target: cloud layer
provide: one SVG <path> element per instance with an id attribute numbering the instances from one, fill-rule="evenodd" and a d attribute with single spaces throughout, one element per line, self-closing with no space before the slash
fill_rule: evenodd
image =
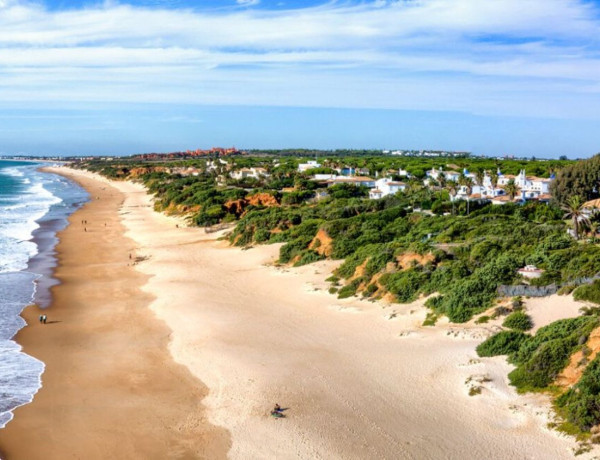
<path id="1" fill-rule="evenodd" d="M 100 6 L 60 11 L 52 11 L 39 4 L 14 0 L 0 0 L 0 99 L 8 103 L 133 102 L 373 108 L 465 111 L 485 114 L 596 118 L 600 97 L 600 59 L 598 7 L 584 0 L 451 0 L 370 1 L 357 3 L 334 1 L 303 9 L 275 10 L 250 8 L 257 0 L 236 0 L 237 6 L 215 10 L 148 8 L 108 2 Z"/>

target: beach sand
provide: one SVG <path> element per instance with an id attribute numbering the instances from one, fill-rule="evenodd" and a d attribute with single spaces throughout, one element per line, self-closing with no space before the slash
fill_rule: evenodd
<path id="1" fill-rule="evenodd" d="M 410 305 L 395 305 L 351 299 L 339 300 L 327 293 L 326 277 L 339 262 L 326 261 L 298 268 L 274 268 L 279 245 L 264 246 L 245 250 L 230 247 L 215 234 L 205 234 L 201 228 L 185 228 L 178 219 L 153 212 L 151 199 L 138 184 L 119 182 L 114 184 L 125 197 L 120 214 L 128 238 L 120 245 L 139 256 L 137 284 L 145 294 L 132 296 L 143 317 L 146 304 L 169 327 L 145 318 L 164 334 L 157 343 L 146 343 L 134 338 L 139 354 L 160 353 L 160 357 L 138 365 L 140 374 L 157 361 L 171 362 L 163 352 L 166 341 L 172 357 L 197 378 L 198 394 L 191 396 L 175 389 L 172 396 L 192 399 L 197 409 L 192 414 L 204 414 L 200 405 L 207 406 L 206 418 L 195 419 L 194 427 L 204 432 L 204 444 L 214 439 L 215 453 L 228 444 L 226 433 L 213 427 L 223 427 L 230 435 L 229 459 L 572 459 L 575 441 L 545 427 L 551 417 L 547 395 L 517 395 L 505 377 L 511 368 L 502 357 L 481 360 L 474 352 L 476 345 L 498 328 L 494 325 L 453 325 L 441 320 L 434 328 L 421 326 L 426 313 L 422 300 Z M 115 334 L 122 339 L 112 352 L 98 351 L 96 358 L 107 366 L 100 372 L 57 361 L 57 350 L 49 351 L 47 359 L 27 346 L 26 350 L 48 363 L 48 375 L 68 390 L 72 379 L 87 379 L 86 372 L 101 375 L 105 384 L 95 391 L 118 391 L 129 368 L 119 366 L 121 348 L 130 346 L 133 332 L 109 320 L 101 331 L 86 334 L 85 341 L 101 342 L 100 333 Z M 15 419 L 0 436 L 0 446 L 19 448 L 19 440 L 11 439 L 12 433 L 23 435 L 30 427 L 41 431 L 22 440 L 33 442 L 46 433 L 40 428 L 53 423 L 53 412 L 63 413 L 50 400 L 62 388 L 48 387 L 44 376 L 44 387 L 32 404 L 16 411 Z M 69 416 L 78 419 L 60 439 L 70 443 L 88 430 L 84 417 L 94 418 L 94 401 L 65 394 L 63 406 L 81 406 Z M 123 296 L 118 289 L 105 294 L 89 313 L 63 312 L 66 321 L 86 324 L 107 300 Z M 135 454 L 136 440 L 132 434 L 130 456 L 112 452 L 102 458 L 160 458 L 150 448 Z M 116 420 L 124 430 L 137 415 L 138 406 Z M 156 428 L 167 442 L 183 438 L 159 423 Z M 273 419 L 268 413 L 276 402 L 286 409 L 286 419 Z M 97 432 L 94 439 L 110 446 L 112 433 Z M 129 406 L 137 393 L 121 393 L 119 404 Z M 78 177 L 96 178 L 96 183 L 109 185 L 106 180 L 84 172 L 68 172 Z M 34 324 L 17 338 L 26 340 L 28 331 L 47 332 Z M 172 404 L 157 394 L 154 404 L 161 407 Z M 94 443 L 89 458 L 97 458 L 102 449 Z M 537 323 L 545 320 L 541 304 L 535 314 Z M 72 283 L 85 283 L 78 270 Z M 469 396 L 470 388 L 480 388 L 480 394 Z M 61 314 L 53 305 L 48 317 Z M 202 381 L 210 389 L 203 399 Z M 164 458 L 179 458 L 172 449 Z M 201 458 L 200 450 L 188 458 Z M 71 232 L 82 232 L 75 223 Z M 183 372 L 184 387 L 190 378 Z M 71 279 L 61 275 L 67 287 Z M 72 339 L 65 348 L 73 350 Z"/>
<path id="2" fill-rule="evenodd" d="M 208 389 L 184 367 L 174 362 L 167 349 L 170 329 L 147 309 L 153 297 L 139 289 L 149 279 L 132 265 L 135 260 L 134 242 L 125 237 L 119 213 L 124 196 L 112 186 L 82 177 L 77 178 L 92 196 L 92 200 L 70 217 L 70 224 L 59 236 L 57 278 L 63 283 L 53 288 L 52 308 L 44 310 L 49 319 L 44 326 L 37 321 L 41 310 L 34 306 L 27 308 L 23 315 L 29 324 L 15 337 L 27 353 L 43 361 L 47 365 L 42 380 L 43 385 L 31 404 L 17 408 L 13 421 L 0 431 L 0 450 L 5 460 L 70 459 L 107 459 L 224 458 L 229 446 L 228 433 L 207 423 L 202 401 Z"/>

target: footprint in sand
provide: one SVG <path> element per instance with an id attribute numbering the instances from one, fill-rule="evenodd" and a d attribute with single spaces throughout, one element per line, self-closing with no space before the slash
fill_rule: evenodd
<path id="1" fill-rule="evenodd" d="M 478 365 L 482 364 L 481 360 L 473 358 L 466 363 L 460 364 L 458 364 L 458 367 L 467 367 L 471 366 Z"/>
<path id="2" fill-rule="evenodd" d="M 413 330 L 404 330 L 406 331 L 401 331 L 398 335 L 398 337 L 402 338 L 413 337 L 419 337 L 420 335 L 417 331 Z"/>

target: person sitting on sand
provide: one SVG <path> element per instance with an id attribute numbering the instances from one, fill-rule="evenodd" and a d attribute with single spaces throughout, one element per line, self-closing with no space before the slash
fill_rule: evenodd
<path id="1" fill-rule="evenodd" d="M 280 408 L 279 404 L 276 403 L 273 410 L 275 412 L 281 412 L 281 406 Z"/>

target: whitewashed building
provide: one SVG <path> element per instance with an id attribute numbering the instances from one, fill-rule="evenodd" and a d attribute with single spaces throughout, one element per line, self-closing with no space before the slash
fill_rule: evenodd
<path id="1" fill-rule="evenodd" d="M 394 181 L 389 178 L 382 178 L 375 181 L 375 188 L 371 189 L 368 196 L 372 199 L 379 199 L 389 195 L 395 194 L 399 191 L 403 191 L 406 189 L 406 185 L 404 182 Z"/>
<path id="2" fill-rule="evenodd" d="M 315 160 L 310 160 L 306 162 L 308 163 L 300 163 L 298 166 L 298 172 L 304 172 L 311 169 L 320 168 L 321 166 L 322 165 Z"/>
<path id="3" fill-rule="evenodd" d="M 375 179 L 369 177 L 359 176 L 352 177 L 342 176 L 337 176 L 333 178 L 326 181 L 329 187 L 338 184 L 344 184 L 342 183 L 352 184 L 358 186 L 364 186 L 368 188 L 375 188 Z"/>
<path id="4" fill-rule="evenodd" d="M 526 177 L 525 170 L 521 170 L 518 176 L 508 175 L 502 175 L 499 171 L 498 185 L 502 187 L 507 185 L 512 179 L 520 190 L 520 195 L 522 200 L 536 199 L 543 195 L 548 195 L 550 192 L 550 185 L 553 179 L 551 178 L 541 178 L 529 176 Z"/>
<path id="5" fill-rule="evenodd" d="M 230 173 L 230 176 L 234 179 L 238 180 L 246 178 L 251 178 L 258 179 L 262 177 L 268 177 L 269 175 L 266 169 L 261 167 L 253 167 L 249 168 L 241 168 Z"/>

